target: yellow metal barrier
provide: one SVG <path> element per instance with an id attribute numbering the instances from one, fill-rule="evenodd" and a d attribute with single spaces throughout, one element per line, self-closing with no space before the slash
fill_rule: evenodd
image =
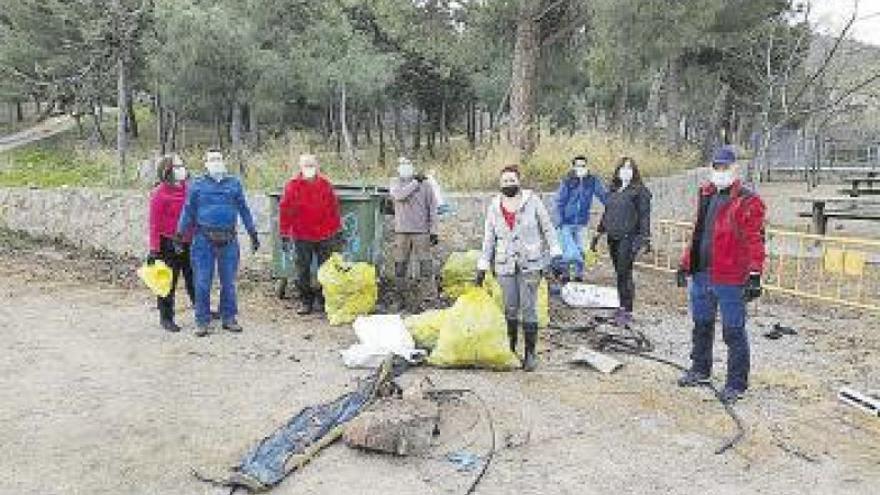
<path id="1" fill-rule="evenodd" d="M 763 279 L 765 290 L 796 297 L 876 311 L 880 311 L 880 241 L 876 240 L 824 236 L 799 232 L 776 229 L 766 229 L 767 256 Z M 661 220 L 656 224 L 653 239 L 654 252 L 636 265 L 642 267 L 672 273 L 678 269 L 679 261 L 685 246 L 689 244 L 693 226 L 687 222 Z"/>

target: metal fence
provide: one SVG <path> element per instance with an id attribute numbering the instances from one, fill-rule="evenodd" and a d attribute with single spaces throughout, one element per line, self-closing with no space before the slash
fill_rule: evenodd
<path id="1" fill-rule="evenodd" d="M 768 292 L 783 294 L 799 298 L 875 311 L 880 311 L 880 241 L 868 239 L 833 237 L 776 229 L 766 229 L 767 256 L 763 278 L 764 286 Z M 672 273 L 678 269 L 680 257 L 685 246 L 689 244 L 693 226 L 687 222 L 659 220 L 655 226 L 653 253 L 638 263 L 640 267 Z"/>

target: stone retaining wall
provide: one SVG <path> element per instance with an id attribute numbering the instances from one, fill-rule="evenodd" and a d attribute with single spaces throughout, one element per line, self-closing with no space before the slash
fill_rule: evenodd
<path id="1" fill-rule="evenodd" d="M 0 226 L 37 237 L 57 238 L 81 247 L 105 250 L 121 255 L 142 256 L 146 251 L 148 193 L 142 191 L 75 188 L 41 189 L 17 188 L 0 188 Z M 441 260 L 451 251 L 478 248 L 481 240 L 485 209 L 492 193 L 452 193 L 448 197 L 456 212 L 443 220 L 440 230 L 441 244 L 439 248 Z M 654 179 L 648 182 L 654 196 L 653 215 L 655 219 L 689 219 L 693 215 L 700 172 L 693 170 L 674 176 Z M 244 265 L 269 262 L 270 200 L 267 195 L 260 193 L 248 195 L 258 230 L 263 236 L 265 248 L 255 256 L 251 256 L 248 249 L 242 249 L 242 257 Z M 553 194 L 543 194 L 548 206 L 552 205 Z M 385 222 L 387 232 L 390 227 L 390 220 Z M 601 211 L 601 205 L 596 206 L 597 213 Z"/>

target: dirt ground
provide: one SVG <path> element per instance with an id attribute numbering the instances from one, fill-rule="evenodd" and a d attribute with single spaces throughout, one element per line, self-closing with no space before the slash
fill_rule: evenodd
<path id="1" fill-rule="evenodd" d="M 355 340 L 349 328 L 329 326 L 318 318 L 297 318 L 290 306 L 271 297 L 271 283 L 253 277 L 241 286 L 242 335 L 216 333 L 204 339 L 194 338 L 190 310 L 181 304 L 183 334 L 166 334 L 158 328 L 154 301 L 131 277 L 131 263 L 7 237 L 0 236 L 0 317 L 4 350 L 0 363 L 0 494 L 217 494 L 229 492 L 195 481 L 189 469 L 215 471 L 232 465 L 259 440 L 304 406 L 329 400 L 350 389 L 361 372 L 344 369 L 338 351 Z M 712 452 L 734 432 L 732 422 L 706 390 L 678 390 L 674 369 L 630 356 L 619 356 L 626 366 L 610 376 L 566 364 L 570 346 L 583 343 L 585 337 L 556 330 L 543 333 L 541 366 L 535 374 L 413 369 L 402 378 L 406 384 L 429 376 L 438 387 L 472 387 L 486 402 L 494 424 L 497 452 L 476 494 L 738 493 L 875 494 L 880 483 L 880 420 L 838 403 L 834 394 L 845 383 L 862 390 L 880 389 L 880 319 L 872 315 L 767 300 L 752 308 L 753 384 L 747 398 L 736 406 L 746 425 L 746 438 L 723 456 Z M 402 459 L 358 452 L 336 443 L 274 490 L 274 494 L 464 494 L 477 471 L 460 472 L 444 458 L 448 452 L 465 451 L 484 457 L 492 445 L 486 416 L 477 404 L 449 410 L 432 455 Z M 643 306 L 637 310 L 638 326 L 657 344 L 657 354 L 685 363 L 688 354 L 689 328 L 683 295 L 665 278 L 641 272 L 637 281 Z M 796 328 L 798 335 L 770 341 L 761 335 L 775 322 Z M 724 346 L 717 341 L 715 381 L 723 380 Z M 559 322 L 588 315 L 556 312 Z"/>

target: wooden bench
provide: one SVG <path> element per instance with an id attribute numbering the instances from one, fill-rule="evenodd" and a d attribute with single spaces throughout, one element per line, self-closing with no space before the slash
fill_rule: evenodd
<path id="1" fill-rule="evenodd" d="M 848 195 L 851 197 L 857 197 L 863 195 L 880 195 L 880 177 L 870 174 L 866 177 L 850 178 L 851 188 L 841 190 L 840 192 Z"/>
<path id="2" fill-rule="evenodd" d="M 821 235 L 825 235 L 827 231 L 827 224 L 829 219 L 854 220 L 880 221 L 880 211 L 874 212 L 844 211 L 823 211 L 818 216 L 813 212 L 802 212 L 798 213 L 799 217 L 813 219 L 813 232 Z"/>

